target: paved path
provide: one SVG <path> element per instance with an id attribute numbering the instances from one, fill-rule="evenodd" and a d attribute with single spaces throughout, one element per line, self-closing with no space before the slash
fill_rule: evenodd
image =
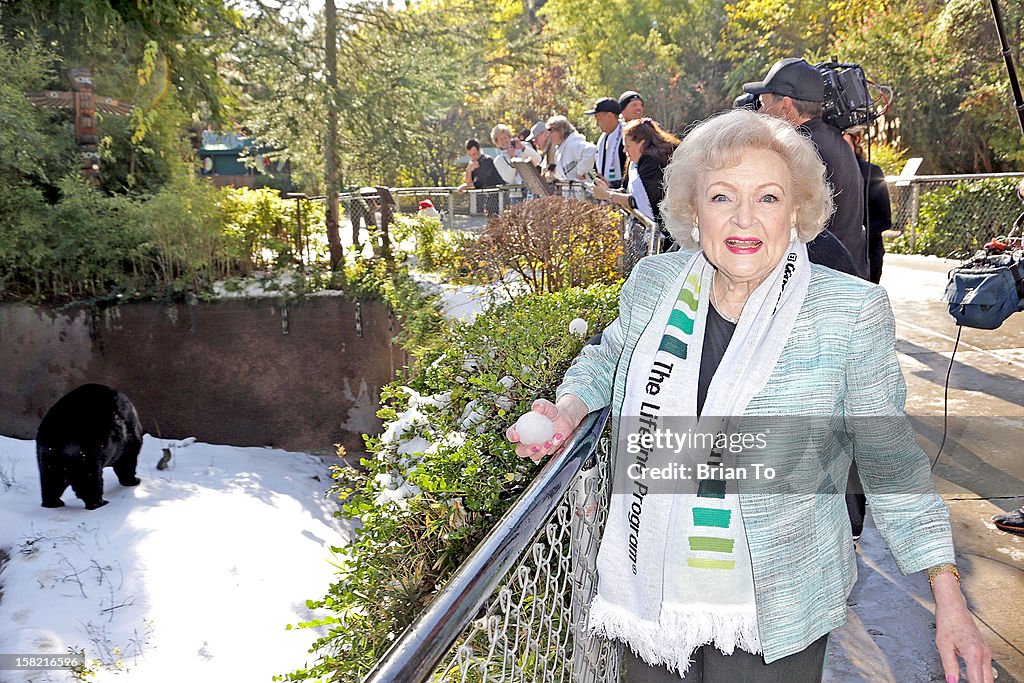
<path id="1" fill-rule="evenodd" d="M 949 380 L 947 438 L 935 470 L 936 486 L 950 508 L 958 558 L 967 599 L 993 651 L 1000 682 L 1024 681 L 1024 538 L 1000 532 L 989 522 L 992 515 L 1024 505 L 1024 314 L 1017 314 L 993 332 L 964 327 Z M 859 681 L 909 683 L 945 680 L 934 644 L 934 604 L 924 575 L 901 576 L 881 538 L 869 520 L 858 553 L 860 579 L 851 596 L 848 624 L 834 634 L 824 678 L 831 683 Z M 908 386 L 907 411 L 915 425 L 920 445 L 934 459 L 942 437 L 944 382 L 957 330 L 941 299 L 949 270 L 956 263 L 933 258 L 887 255 L 881 283 L 888 289 L 897 320 L 897 347 Z"/>

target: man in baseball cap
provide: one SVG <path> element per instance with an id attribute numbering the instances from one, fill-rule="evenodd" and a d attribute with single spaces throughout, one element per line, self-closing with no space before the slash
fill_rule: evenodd
<path id="1" fill-rule="evenodd" d="M 596 101 L 593 107 L 584 114 L 594 115 L 596 124 L 602 132 L 597 143 L 596 168 L 599 175 L 607 181 L 610 187 L 617 189 L 621 186 L 626 166 L 626 156 L 622 141 L 621 123 L 619 119 L 621 108 L 618 101 L 609 97 L 602 97 Z"/>
<path id="2" fill-rule="evenodd" d="M 803 59 L 792 57 L 780 60 L 773 65 L 763 80 L 745 84 L 742 90 L 760 99 L 760 112 L 788 121 L 812 139 L 826 168 L 827 177 L 832 186 L 836 210 L 825 226 L 846 248 L 852 258 L 854 274 L 864 279 L 869 278 L 869 266 L 865 220 L 864 182 L 859 166 L 852 150 L 842 137 L 842 132 L 821 119 L 824 96 L 824 77 L 820 71 Z M 813 253 L 821 245 L 815 240 L 808 244 L 812 262 L 816 262 Z"/>
<path id="3" fill-rule="evenodd" d="M 587 115 L 594 115 L 600 113 L 611 113 L 617 117 L 621 112 L 621 107 L 616 99 L 608 97 L 602 97 L 597 100 L 592 108 L 584 112 Z"/>
<path id="4" fill-rule="evenodd" d="M 812 139 L 825 166 L 827 178 L 832 187 L 835 210 L 821 234 L 806 245 L 810 262 L 840 269 L 849 267 L 853 274 L 868 280 L 870 273 L 867 230 L 865 224 L 865 189 L 860 167 L 851 147 L 845 141 L 841 131 L 823 121 L 821 117 L 824 98 L 824 78 L 821 72 L 803 59 L 792 57 L 777 61 L 762 81 L 744 84 L 743 91 L 760 99 L 760 112 L 789 121 Z M 858 474 L 854 467 L 850 473 L 846 502 L 854 541 L 860 538 L 866 507 L 866 499 L 861 488 Z M 841 242 L 847 254 L 835 242 Z"/>
<path id="5" fill-rule="evenodd" d="M 776 62 L 762 81 L 747 83 L 742 87 L 745 92 L 757 96 L 768 94 L 811 102 L 822 103 L 824 94 L 824 82 L 822 74 L 813 66 L 801 58 L 786 58 Z"/>

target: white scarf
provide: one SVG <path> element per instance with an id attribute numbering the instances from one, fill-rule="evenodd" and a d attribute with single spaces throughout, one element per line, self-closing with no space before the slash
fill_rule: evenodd
<path id="1" fill-rule="evenodd" d="M 734 467 L 736 458 L 728 449 L 714 454 L 700 435 L 728 436 L 751 399 L 766 385 L 792 329 L 807 292 L 811 269 L 804 244 L 794 240 L 776 268 L 749 296 L 733 336 L 709 386 L 701 418 L 696 418 L 696 393 L 714 269 L 701 252 L 693 256 L 676 280 L 665 290 L 650 322 L 639 338 L 629 364 L 614 467 L 615 477 L 608 518 L 597 561 L 599 587 L 590 611 L 590 628 L 596 633 L 626 642 L 643 660 L 685 674 L 694 649 L 711 643 L 728 655 L 737 647 L 758 654 L 760 650 L 750 559 L 737 496 L 730 481 L 699 481 L 695 470 L 702 462 Z M 656 430 L 693 431 L 690 443 L 660 449 L 626 448 L 631 433 Z M 622 473 L 639 463 L 649 469 L 677 465 L 689 466 L 690 478 L 675 478 L 671 482 L 631 479 Z"/>

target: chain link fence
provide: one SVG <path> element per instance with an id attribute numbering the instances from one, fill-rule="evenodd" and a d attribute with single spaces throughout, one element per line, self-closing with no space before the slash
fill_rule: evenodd
<path id="1" fill-rule="evenodd" d="M 972 251 L 992 237 L 1007 234 L 1022 208 L 1015 191 L 1020 178 L 1024 177 L 1024 173 L 1005 173 L 1001 174 L 985 174 L 901 177 L 892 175 L 886 178 L 892 207 L 893 229 L 903 234 L 903 241 L 908 252 L 932 254 L 942 256 Z"/>
<path id="2" fill-rule="evenodd" d="M 621 645 L 587 634 L 589 605 L 597 590 L 596 559 L 601 536 L 607 518 L 610 493 L 609 453 L 602 438 L 610 409 L 592 413 L 557 460 L 550 460 L 530 486 L 429 605 L 367 677 L 363 683 L 421 683 L 426 680 L 438 683 L 617 683 L 621 676 Z"/>
<path id="3" fill-rule="evenodd" d="M 617 683 L 620 679 L 621 648 L 609 641 L 587 636 L 586 631 L 590 603 L 596 592 L 596 559 L 599 541 L 607 517 L 608 485 L 607 458 L 578 474 L 568 493 L 537 533 L 525 553 L 490 600 L 485 612 L 466 629 L 431 680 L 444 682 L 589 683 Z"/>

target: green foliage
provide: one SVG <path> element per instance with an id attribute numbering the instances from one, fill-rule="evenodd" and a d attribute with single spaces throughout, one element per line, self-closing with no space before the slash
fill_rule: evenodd
<path id="1" fill-rule="evenodd" d="M 324 220 L 324 203 L 302 201 L 301 206 L 294 201 L 283 198 L 279 192 L 269 189 L 225 188 L 220 192 L 224 223 L 223 228 L 232 256 L 256 269 L 294 266 L 307 260 L 320 261 L 327 258 L 327 246 L 323 240 L 311 239 L 310 232 L 318 230 Z M 300 210 L 303 215 L 299 224 Z"/>
<path id="2" fill-rule="evenodd" d="M 548 23 L 545 29 L 553 50 L 565 61 L 572 65 L 572 73 L 579 81 L 577 86 L 589 95 L 588 100 L 605 95 L 615 96 L 627 89 L 637 90 L 644 95 L 646 112 L 661 122 L 667 129 L 681 133 L 689 124 L 729 105 L 735 95 L 724 89 L 723 76 L 729 65 L 722 59 L 720 41 L 727 19 L 723 0 L 690 0 L 682 3 L 664 0 L 614 0 L 597 4 L 580 0 L 549 0 L 540 11 Z M 591 101 L 577 101 L 570 107 L 558 110 L 574 120 L 585 121 L 581 113 Z"/>
<path id="3" fill-rule="evenodd" d="M 188 295 L 209 296 L 215 281 L 247 275 L 267 267 L 288 268 L 300 263 L 308 266 L 305 277 L 297 286 L 302 292 L 331 285 L 330 278 L 320 276 L 315 264 L 325 258 L 322 203 L 302 201 L 303 227 L 300 251 L 297 202 L 283 199 L 276 191 L 227 188 L 218 190 L 204 180 L 184 175 L 147 197 L 107 196 L 84 185 L 78 177 L 68 177 L 59 183 L 59 201 L 49 205 L 31 188 L 0 194 L 0 209 L 9 208 L 10 221 L 0 224 L 0 298 L 59 302 L 116 296 L 179 299 Z"/>
<path id="4" fill-rule="evenodd" d="M 78 178 L 68 178 L 59 183 L 63 198 L 55 207 L 40 203 L 35 206 L 36 220 L 5 225 L 0 232 L 0 298 L 48 299 L 61 301 L 102 297 L 134 289 L 140 235 L 138 204 L 127 198 L 108 198 L 89 189 Z"/>
<path id="5" fill-rule="evenodd" d="M 437 349 L 425 355 L 405 384 L 396 382 L 383 389 L 380 415 L 388 426 L 382 437 L 366 439 L 372 457 L 362 460 L 365 470 L 336 468 L 336 491 L 345 503 L 345 513 L 362 521 L 355 540 L 338 555 L 339 578 L 324 598 L 308 604 L 329 614 L 302 626 L 326 626 L 330 631 L 314 645 L 319 660 L 313 667 L 283 677 L 291 682 L 325 677 L 333 681 L 359 681 L 463 561 L 532 479 L 538 465 L 517 457 L 504 436 L 505 429 L 539 395 L 550 396 L 585 341 L 567 333 L 568 322 L 578 316 L 588 320 L 593 330 L 603 329 L 616 314 L 618 287 L 601 285 L 543 296 L 529 296 L 489 310 L 470 324 L 456 325 Z"/>
<path id="6" fill-rule="evenodd" d="M 976 181 L 966 181 L 927 192 L 921 198 L 913 253 L 941 256 L 964 256 L 972 254 L 992 238 L 1009 232 L 1021 209 L 1016 193 L 1018 178 L 995 178 Z M 910 253 L 909 235 L 905 232 L 891 247 L 893 252 Z"/>
<path id="7" fill-rule="evenodd" d="M 140 217 L 140 229 L 143 237 L 140 247 L 145 257 L 144 272 L 152 274 L 152 280 L 139 285 L 144 293 L 162 298 L 179 299 L 188 294 L 200 294 L 208 292 L 214 281 L 244 271 L 248 264 L 235 256 L 228 247 L 228 236 L 221 231 L 224 221 L 219 192 L 205 181 L 194 178 L 187 178 L 163 188 L 153 196 L 139 201 Z"/>
<path id="8" fill-rule="evenodd" d="M 347 260 L 345 275 L 345 290 L 351 296 L 358 298 L 374 297 L 384 299 L 394 311 L 399 328 L 392 341 L 414 355 L 421 355 L 440 343 L 440 335 L 445 327 L 438 295 L 427 292 L 409 272 L 407 265 L 390 266 L 382 259 L 351 258 Z"/>
<path id="9" fill-rule="evenodd" d="M 899 148 L 890 144 L 882 144 L 872 143 L 870 147 L 870 162 L 880 167 L 885 175 L 899 175 L 906 164 L 910 152 L 905 148 Z"/>
<path id="10" fill-rule="evenodd" d="M 473 240 L 469 235 L 445 229 L 439 218 L 415 215 L 406 215 L 400 214 L 395 216 L 391 232 L 392 238 L 400 245 L 404 242 L 412 242 L 412 254 L 415 258 L 415 266 L 421 270 L 442 273 L 447 280 L 454 280 L 464 275 L 468 267 L 463 255 L 464 251 Z"/>
<path id="11" fill-rule="evenodd" d="M 148 102 L 153 98 L 137 91 L 142 81 L 158 81 L 155 93 L 179 98 L 187 109 L 193 109 L 204 103 L 216 120 L 231 98 L 216 68 L 216 54 L 224 45 L 218 41 L 226 28 L 237 24 L 240 15 L 231 5 L 220 0 L 150 0 L 146 2 L 121 2 L 114 0 L 34 0 L 4 3 L 2 31 L 7 37 L 17 34 L 35 35 L 58 51 L 66 68 L 81 66 L 92 70 L 98 93 L 131 101 Z"/>

